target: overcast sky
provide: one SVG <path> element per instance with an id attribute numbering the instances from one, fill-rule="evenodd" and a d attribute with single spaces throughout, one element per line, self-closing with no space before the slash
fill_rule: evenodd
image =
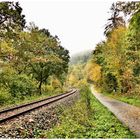
<path id="1" fill-rule="evenodd" d="M 112 1 L 98 0 L 99 1 L 91 0 L 48 0 L 40 1 L 36 0 L 32 1 L 28 0 L 19 0 L 20 4 L 23 9 L 23 13 L 25 14 L 27 23 L 31 22 L 32 21 L 40 28 L 44 28 L 49 29 L 49 30 L 53 35 L 57 35 L 61 41 L 61 44 L 70 51 L 70 55 L 89 49 L 92 50 L 94 49 L 96 44 L 102 40 L 104 39 L 103 33 L 104 31 L 104 26 L 106 23 L 109 16 L 108 12 L 110 7 L 112 3 Z"/>

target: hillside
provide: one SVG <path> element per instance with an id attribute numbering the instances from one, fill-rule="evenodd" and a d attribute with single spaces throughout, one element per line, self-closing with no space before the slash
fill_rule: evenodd
<path id="1" fill-rule="evenodd" d="M 71 56 L 70 60 L 70 64 L 73 64 L 71 65 L 75 64 L 86 63 L 89 59 L 91 57 L 92 51 L 91 50 L 87 50 L 87 51 L 77 53 Z"/>

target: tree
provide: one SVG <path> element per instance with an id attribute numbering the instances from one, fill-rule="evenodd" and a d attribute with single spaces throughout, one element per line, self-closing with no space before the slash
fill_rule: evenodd
<path id="1" fill-rule="evenodd" d="M 131 19 L 135 13 L 139 11 L 140 9 L 140 2 L 138 1 L 133 1 L 129 2 L 121 2 L 119 6 L 121 11 L 123 12 L 125 16 L 129 16 L 129 19 Z"/>
<path id="2" fill-rule="evenodd" d="M 15 30 L 23 30 L 24 26 L 25 28 L 25 24 L 26 22 L 24 18 L 26 16 L 22 14 L 22 8 L 20 7 L 18 2 L 14 3 L 15 2 L 10 2 L 6 1 L 8 2 L 0 2 L 0 28 L 1 34 L 0 32 L 0 37 L 4 37 L 6 35 L 11 38 L 13 38 L 13 34 L 17 31 Z"/>
<path id="3" fill-rule="evenodd" d="M 125 92 L 130 93 L 139 93 L 140 86 L 140 61 L 139 63 L 140 57 L 140 43 L 139 39 L 140 35 L 140 26 L 139 28 L 140 22 L 140 11 L 137 11 L 132 17 L 130 21 L 130 22 L 127 34 L 127 45 L 126 52 L 127 56 L 126 67 L 126 71 L 123 76 L 124 78 L 124 83 L 127 88 L 126 88 Z"/>
<path id="4" fill-rule="evenodd" d="M 107 20 L 109 21 L 106 25 L 104 33 L 107 37 L 110 33 L 111 33 L 113 29 L 118 27 L 121 26 L 125 26 L 125 19 L 124 21 L 123 16 L 120 16 L 121 9 L 120 6 L 122 3 L 123 2 L 115 2 L 117 3 L 113 3 L 110 9 L 111 11 L 111 17 Z"/>
<path id="5" fill-rule="evenodd" d="M 95 63 L 96 63 L 101 66 L 103 67 L 105 64 L 105 60 L 104 62 L 105 58 L 104 53 L 105 52 L 104 49 L 106 49 L 106 42 L 102 41 L 103 42 L 98 43 L 95 48 L 95 50 L 93 50 L 93 54 L 92 58 L 94 59 Z"/>
<path id="6" fill-rule="evenodd" d="M 101 66 L 95 63 L 93 62 L 95 61 L 89 61 L 86 66 L 85 68 L 87 75 L 87 81 L 91 82 L 97 85 L 98 85 L 98 83 L 101 77 Z"/>
<path id="7" fill-rule="evenodd" d="M 53 37 L 48 31 L 46 35 L 46 31 L 48 30 L 40 30 L 36 27 L 34 25 L 30 27 L 30 32 L 28 33 L 22 33 L 21 36 L 20 43 L 15 43 L 20 45 L 16 46 L 17 50 L 17 57 L 15 58 L 14 65 L 17 64 L 18 67 L 16 67 L 17 71 L 19 71 L 19 73 L 24 72 L 33 77 L 39 82 L 38 84 L 38 88 L 40 95 L 41 93 L 41 88 L 43 83 L 46 83 L 49 76 L 54 75 L 60 78 L 63 73 L 67 73 L 68 69 L 69 57 L 69 52 L 60 45 L 60 43 L 57 38 Z"/>
<path id="8" fill-rule="evenodd" d="M 126 61 L 126 56 L 125 52 L 126 48 L 125 43 L 126 32 L 126 28 L 124 27 L 117 27 L 119 28 L 115 29 L 114 30 L 111 34 L 106 43 L 106 49 L 104 49 L 104 54 L 105 58 L 104 60 L 106 65 L 104 67 L 104 71 L 103 78 L 106 80 L 103 80 L 104 86 L 108 88 L 108 91 L 113 91 L 121 93 L 124 87 L 122 85 L 123 83 L 122 78 L 123 72 L 125 71 Z"/>
<path id="9" fill-rule="evenodd" d="M 48 29 L 39 29 L 33 22 L 27 27 L 25 27 L 25 21 L 24 17 L 25 17 L 22 13 L 22 9 L 18 2 L 0 2 L 0 78 L 0 92 L 2 93 L 0 98 L 3 100 L 4 97 L 7 101 L 7 97 L 8 96 L 12 98 L 24 99 L 25 96 L 36 94 L 36 92 L 42 93 L 42 84 L 44 89 L 49 82 L 50 78 L 52 78 L 52 86 L 62 88 L 65 81 L 68 70 L 69 56 L 69 51 L 62 46 L 58 36 L 52 36 Z M 52 91 L 55 88 L 50 86 Z M 2 96 L 5 94 L 7 94 L 7 96 Z"/>

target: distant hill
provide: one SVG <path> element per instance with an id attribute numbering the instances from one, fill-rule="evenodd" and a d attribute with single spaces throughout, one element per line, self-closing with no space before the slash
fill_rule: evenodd
<path id="1" fill-rule="evenodd" d="M 77 53 L 77 54 L 72 55 L 70 60 L 70 64 L 77 64 L 82 63 L 86 63 L 90 57 L 92 53 L 92 51 L 91 50 L 87 50 L 87 51 Z"/>

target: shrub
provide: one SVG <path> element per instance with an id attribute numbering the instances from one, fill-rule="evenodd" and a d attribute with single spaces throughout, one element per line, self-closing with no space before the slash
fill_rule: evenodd
<path id="1" fill-rule="evenodd" d="M 1 87 L 0 94 L 0 105 L 2 105 L 6 103 L 7 101 L 8 103 L 8 101 L 11 97 L 10 93 L 6 90 Z"/>
<path id="2" fill-rule="evenodd" d="M 29 95 L 31 96 L 35 90 L 35 84 L 27 75 L 23 74 L 21 75 L 13 76 L 11 82 L 9 86 L 10 90 L 10 94 L 11 93 L 13 97 L 21 97 Z"/>
<path id="3" fill-rule="evenodd" d="M 44 87 L 44 91 L 48 93 L 52 93 L 54 91 L 54 87 L 50 85 L 45 85 Z"/>
<path id="4" fill-rule="evenodd" d="M 118 88 L 118 82 L 116 76 L 115 76 L 111 73 L 106 73 L 108 74 L 104 75 L 104 85 L 103 85 L 106 92 L 113 93 L 111 92 L 116 92 Z"/>

